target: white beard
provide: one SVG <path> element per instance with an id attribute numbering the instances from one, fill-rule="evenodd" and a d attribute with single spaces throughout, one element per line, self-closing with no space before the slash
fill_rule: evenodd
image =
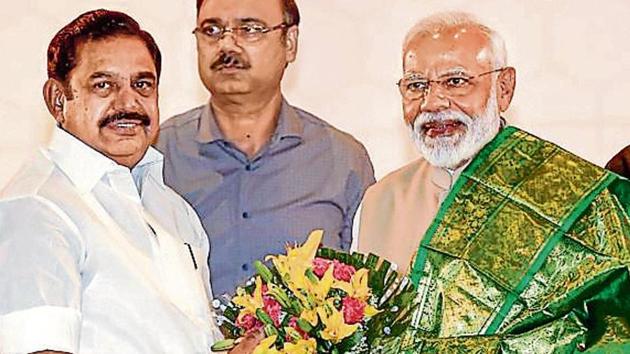
<path id="1" fill-rule="evenodd" d="M 479 116 L 472 118 L 464 113 L 450 109 L 436 113 L 424 112 L 417 116 L 411 128 L 412 137 L 418 150 L 431 165 L 446 168 L 456 168 L 476 155 L 486 144 L 492 140 L 499 130 L 501 122 L 498 110 L 498 105 L 496 95 L 496 89 L 493 84 L 493 89 L 486 103 L 485 111 Z M 422 127 L 425 123 L 445 121 L 452 120 L 463 123 L 466 128 L 465 132 L 443 137 L 431 138 L 422 132 Z"/>

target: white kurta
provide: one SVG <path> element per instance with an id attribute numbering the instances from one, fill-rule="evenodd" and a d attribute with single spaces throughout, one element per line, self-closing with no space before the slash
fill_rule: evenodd
<path id="1" fill-rule="evenodd" d="M 162 182 L 162 155 L 151 147 L 140 163 L 131 171 L 94 150 L 63 130 L 56 128 L 51 146 L 42 151 L 18 173 L 1 194 L 0 207 L 0 353 L 29 352 L 47 349 L 75 353 L 206 353 L 218 334 L 212 320 L 208 300 L 211 296 L 208 279 L 207 258 L 209 250 L 208 240 L 193 209 Z"/>

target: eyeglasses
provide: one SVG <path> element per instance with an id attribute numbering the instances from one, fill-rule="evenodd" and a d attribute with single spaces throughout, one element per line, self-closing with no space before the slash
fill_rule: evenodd
<path id="1" fill-rule="evenodd" d="M 401 95 L 406 99 L 412 100 L 423 99 L 426 95 L 432 83 L 434 83 L 441 87 L 448 97 L 459 97 L 468 95 L 474 89 L 474 79 L 497 72 L 503 71 L 506 68 L 500 68 L 472 76 L 468 76 L 461 74 L 450 75 L 441 79 L 436 80 L 432 80 L 421 77 L 417 74 L 413 74 L 407 77 L 401 79 L 397 82 Z"/>
<path id="2" fill-rule="evenodd" d="M 288 25 L 284 22 L 269 28 L 261 24 L 246 24 L 236 27 L 227 27 L 217 24 L 207 24 L 196 28 L 191 32 L 194 34 L 201 34 L 205 38 L 211 42 L 218 42 L 226 33 L 230 33 L 238 39 L 247 42 L 255 42 L 259 40 L 267 33 L 280 29 L 288 28 Z"/>

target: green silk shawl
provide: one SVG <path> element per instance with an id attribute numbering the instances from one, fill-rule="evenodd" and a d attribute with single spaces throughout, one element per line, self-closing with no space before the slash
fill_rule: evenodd
<path id="1" fill-rule="evenodd" d="M 465 169 L 442 204 L 434 220 L 421 241 L 410 275 L 418 290 L 413 324 L 404 333 L 379 340 L 372 353 L 569 353 L 583 351 L 594 353 L 630 353 L 630 181 L 592 164 L 550 143 L 509 125 L 483 148 Z"/>

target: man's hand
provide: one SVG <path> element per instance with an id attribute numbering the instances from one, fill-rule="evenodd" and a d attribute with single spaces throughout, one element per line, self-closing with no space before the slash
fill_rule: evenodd
<path id="1" fill-rule="evenodd" d="M 261 332 L 256 332 L 245 337 L 238 343 L 239 344 L 227 353 L 229 354 L 251 354 L 263 338 L 264 340 L 264 334 Z"/>

